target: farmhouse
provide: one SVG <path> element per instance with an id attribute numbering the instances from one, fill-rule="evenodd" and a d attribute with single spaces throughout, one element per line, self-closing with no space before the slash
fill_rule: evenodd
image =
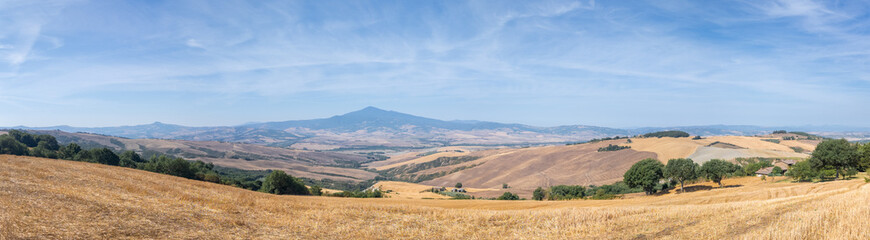
<path id="1" fill-rule="evenodd" d="M 763 168 L 755 172 L 756 176 L 760 177 L 765 176 L 767 176 L 771 174 L 774 167 L 765 167 L 767 168 Z"/>

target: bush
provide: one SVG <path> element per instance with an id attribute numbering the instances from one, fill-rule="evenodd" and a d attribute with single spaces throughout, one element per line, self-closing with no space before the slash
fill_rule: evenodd
<path id="1" fill-rule="evenodd" d="M 284 171 L 276 170 L 267 175 L 261 187 L 260 191 L 263 192 L 281 195 L 283 194 L 300 195 L 309 195 L 310 193 L 302 182 L 302 181 L 287 174 Z"/>
<path id="2" fill-rule="evenodd" d="M 97 148 L 95 149 L 89 150 L 90 154 L 89 162 L 93 162 L 102 164 L 118 166 L 120 161 L 119 157 L 112 151 L 107 148 Z"/>
<path id="3" fill-rule="evenodd" d="M 585 187 L 576 185 L 557 185 L 559 186 L 554 186 L 549 189 L 549 193 L 548 200 L 563 200 L 578 199 L 582 199 L 585 195 Z"/>
<path id="4" fill-rule="evenodd" d="M 463 186 L 461 182 L 459 182 L 455 184 L 455 188 L 462 188 L 462 186 Z"/>
<path id="5" fill-rule="evenodd" d="M 532 199 L 534 200 L 541 201 L 546 197 L 546 193 L 544 189 L 540 187 L 539 187 L 534 190 Z"/>
<path id="6" fill-rule="evenodd" d="M 495 200 L 519 200 L 519 199 L 518 195 L 514 194 L 510 192 L 506 192 L 502 195 L 500 196 Z"/>
<path id="7" fill-rule="evenodd" d="M 606 147 L 602 147 L 598 149 L 598 152 L 615 151 L 623 150 L 624 149 L 628 149 L 632 147 L 628 146 L 623 146 L 608 144 L 608 146 Z"/>
<path id="8" fill-rule="evenodd" d="M 383 192 L 382 192 L 378 190 L 369 190 L 365 191 L 344 191 L 336 193 L 331 194 L 330 196 L 337 197 L 361 198 L 380 198 L 384 197 Z"/>
<path id="9" fill-rule="evenodd" d="M 28 155 L 28 150 L 26 145 L 21 143 L 11 136 L 7 134 L 3 134 L 5 135 L 0 135 L 0 154 L 23 155 Z"/>

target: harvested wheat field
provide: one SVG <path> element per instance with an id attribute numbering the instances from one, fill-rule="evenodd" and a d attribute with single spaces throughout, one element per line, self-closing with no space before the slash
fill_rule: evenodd
<path id="1" fill-rule="evenodd" d="M 0 239 L 92 238 L 107 239 L 151 238 L 244 239 L 394 239 L 723 239 L 870 239 L 870 185 L 858 180 L 818 183 L 762 182 L 756 178 L 725 179 L 728 188 L 707 189 L 700 183 L 694 192 L 649 197 L 642 196 L 621 200 L 588 200 L 543 202 L 527 201 L 366 199 L 351 199 L 324 197 L 279 196 L 254 192 L 226 186 L 117 167 L 70 161 L 0 155 Z"/>

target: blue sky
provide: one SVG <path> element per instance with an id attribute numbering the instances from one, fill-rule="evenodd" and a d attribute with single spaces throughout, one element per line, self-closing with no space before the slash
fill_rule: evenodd
<path id="1" fill-rule="evenodd" d="M 445 120 L 462 119 L 522 123 L 541 126 L 580 124 L 614 127 L 665 126 L 714 124 L 870 126 L 870 5 L 864 1 L 400 1 L 58 1 L 0 0 L 0 126 L 28 125 L 112 126 L 142 124 L 156 121 L 195 126 L 233 125 L 247 122 L 276 121 L 327 117 L 371 106 Z"/>

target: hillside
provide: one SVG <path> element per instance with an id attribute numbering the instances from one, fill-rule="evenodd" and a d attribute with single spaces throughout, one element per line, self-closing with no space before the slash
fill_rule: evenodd
<path id="1" fill-rule="evenodd" d="M 631 138 L 631 143 L 624 139 L 564 146 L 554 146 L 455 152 L 445 150 L 429 155 L 415 157 L 413 152 L 382 162 L 377 162 L 367 165 L 381 171 L 402 172 L 398 177 L 434 175 L 433 179 L 425 179 L 421 183 L 427 185 L 449 187 L 458 182 L 470 187 L 499 189 L 505 183 L 522 196 L 530 196 L 534 188 L 564 184 L 571 185 L 603 185 L 622 180 L 623 174 L 634 163 L 646 158 L 656 158 L 664 163 L 673 158 L 690 158 L 700 164 L 711 159 L 732 160 L 736 158 L 761 157 L 772 158 L 806 158 L 819 141 L 798 140 L 780 141 L 776 143 L 763 140 L 771 137 L 715 136 L 697 140 L 690 138 Z M 471 161 L 420 170 L 422 164 L 445 158 L 473 157 L 477 159 Z M 611 145 L 632 146 L 628 149 L 616 151 L 598 152 L 598 148 Z M 499 190 L 481 195 L 488 196 L 500 194 Z M 802 152 L 796 152 L 791 146 L 802 146 Z"/>
<path id="2" fill-rule="evenodd" d="M 460 239 L 477 238 L 536 238 L 559 239 L 595 238 L 628 239 L 664 238 L 690 239 L 870 239 L 866 218 L 870 213 L 870 186 L 859 180 L 818 183 L 758 183 L 756 178 L 727 179 L 725 184 L 743 186 L 653 197 L 639 197 L 622 200 L 534 201 L 369 199 L 350 199 L 322 197 L 279 196 L 130 169 L 79 162 L 0 155 L 0 237 L 13 239 L 26 238 L 112 239 L 141 238 L 257 239 L 428 238 Z"/>
<path id="3" fill-rule="evenodd" d="M 71 133 L 60 131 L 33 131 L 39 134 L 47 134 L 55 136 L 62 145 L 74 142 L 85 147 L 107 147 L 119 151 L 132 150 L 146 156 L 154 154 L 170 154 L 190 160 L 199 160 L 212 163 L 221 166 L 249 170 L 284 170 L 293 176 L 321 179 L 325 178 L 340 181 L 360 181 L 374 178 L 377 174 L 363 170 L 358 168 L 361 164 L 376 160 L 369 156 L 354 154 L 347 154 L 331 152 L 321 152 L 270 147 L 260 145 L 225 142 L 148 139 L 130 139 L 101 135 L 81 133 Z"/>

